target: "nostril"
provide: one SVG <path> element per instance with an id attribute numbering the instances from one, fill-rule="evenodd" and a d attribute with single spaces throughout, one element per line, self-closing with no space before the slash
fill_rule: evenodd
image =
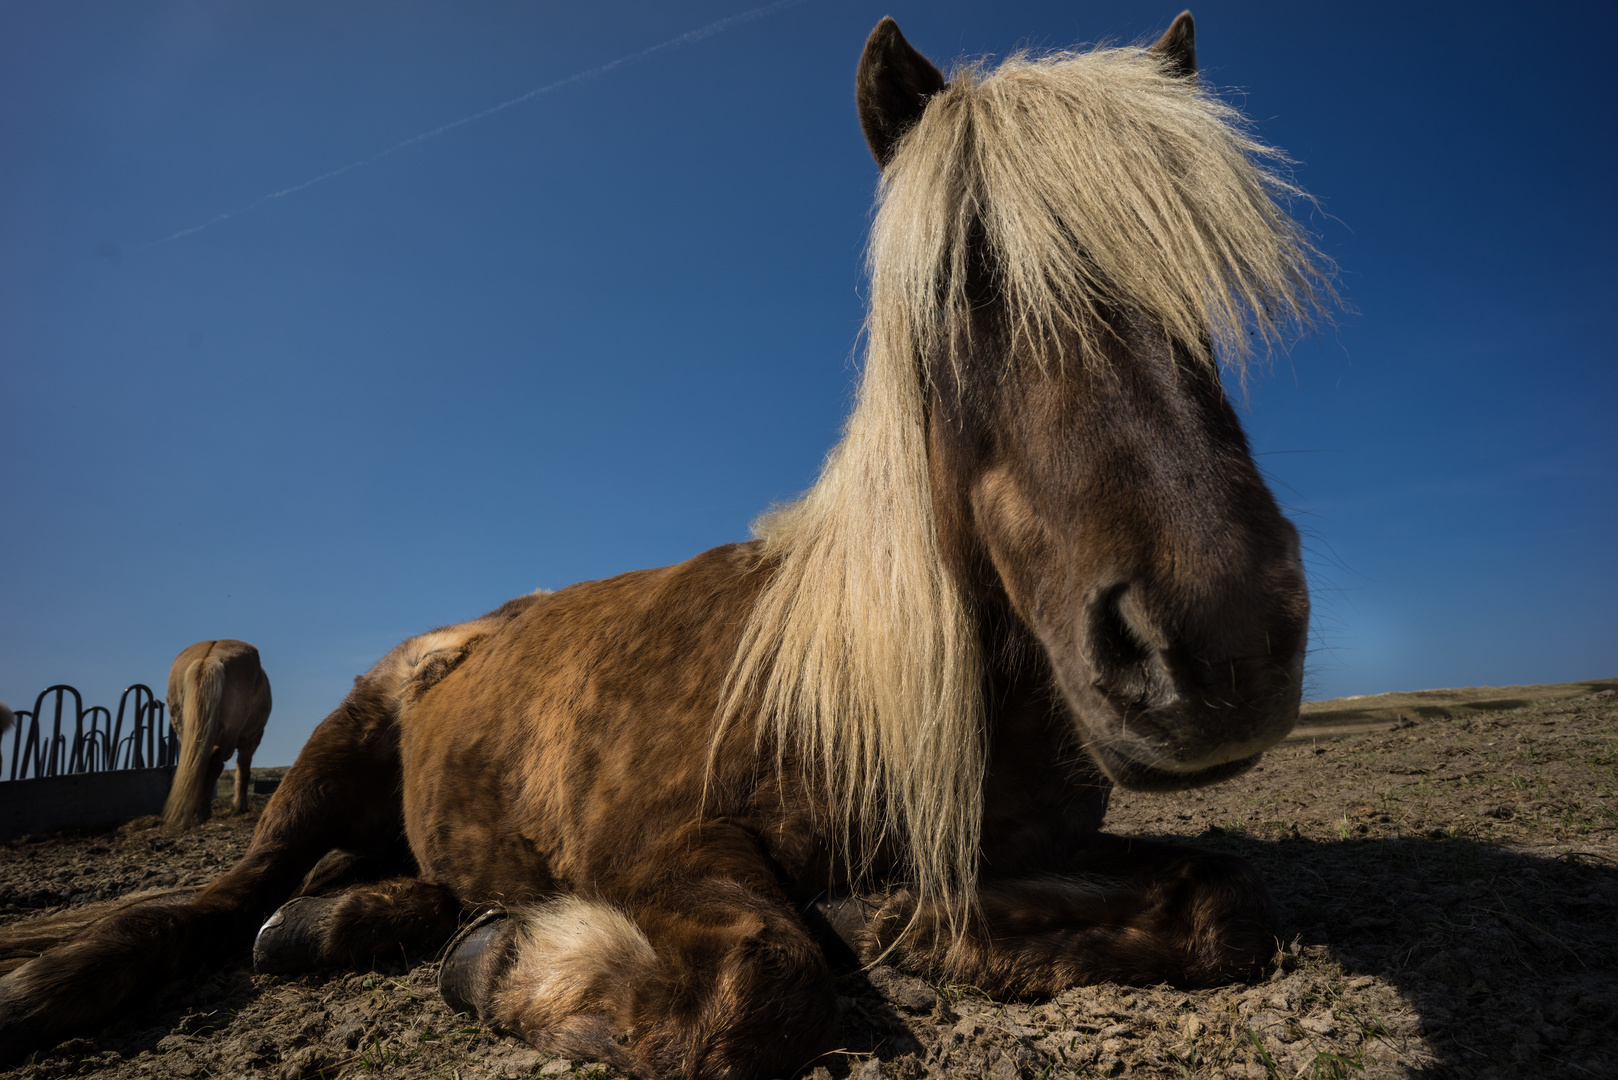
<path id="1" fill-rule="evenodd" d="M 1120 584 L 1099 591 L 1091 602 L 1089 614 L 1089 654 L 1095 685 L 1111 696 L 1133 702 L 1143 702 L 1152 696 L 1157 681 L 1153 676 L 1158 667 L 1156 651 L 1133 626 L 1125 610 L 1128 584 Z"/>

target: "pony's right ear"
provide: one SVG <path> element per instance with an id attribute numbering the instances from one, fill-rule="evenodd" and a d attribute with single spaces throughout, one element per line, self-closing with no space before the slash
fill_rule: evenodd
<path id="1" fill-rule="evenodd" d="M 1194 20 L 1189 10 L 1182 12 L 1160 39 L 1148 50 L 1164 58 L 1168 70 L 1175 75 L 1187 78 L 1195 77 L 1197 71 Z"/>
<path id="2" fill-rule="evenodd" d="M 856 99 L 861 126 L 872 153 L 879 165 L 886 167 L 899 140 L 919 119 L 929 98 L 945 88 L 946 82 L 942 74 L 920 53 L 908 43 L 891 17 L 884 17 L 870 34 L 861 57 L 856 78 Z"/>

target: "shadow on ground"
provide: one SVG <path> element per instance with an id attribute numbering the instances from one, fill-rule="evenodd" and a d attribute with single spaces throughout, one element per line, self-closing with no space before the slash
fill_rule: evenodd
<path id="1" fill-rule="evenodd" d="M 819 1063 L 830 1076 L 871 1077 L 870 1054 L 888 1077 L 985 1075 L 998 1078 L 1079 1075 L 1313 1077 L 1384 1076 L 1577 1077 L 1618 1075 L 1618 867 L 1599 859 L 1520 852 L 1467 840 L 1388 838 L 1268 841 L 1212 830 L 1196 838 L 1162 836 L 1246 857 L 1263 870 L 1278 903 L 1285 937 L 1270 979 L 1249 985 L 1186 992 L 1172 987 L 1074 989 L 1048 1002 L 996 1003 L 962 990 L 952 995 L 882 968 L 843 976 L 846 1053 Z"/>

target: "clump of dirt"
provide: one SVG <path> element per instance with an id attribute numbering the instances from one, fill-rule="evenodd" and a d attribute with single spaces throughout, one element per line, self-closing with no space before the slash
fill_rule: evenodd
<path id="1" fill-rule="evenodd" d="M 938 1077 L 1055 1078 L 1068 1076 L 1322 1078 L 1458 1075 L 1485 1078 L 1618 1075 L 1618 699 L 1590 694 L 1496 711 L 1404 720 L 1393 730 L 1291 742 L 1271 752 L 1254 772 L 1217 788 L 1165 795 L 1117 794 L 1108 827 L 1116 833 L 1192 842 L 1245 857 L 1261 867 L 1277 900 L 1284 932 L 1266 980 L 1193 992 L 1169 987 L 1075 987 L 1045 1002 L 996 1002 L 968 987 L 936 985 L 884 966 L 839 979 L 844 1049 L 805 1067 L 816 1080 Z M 554 1058 L 451 1013 L 435 993 L 437 967 L 287 979 L 253 974 L 235 957 L 225 969 L 91 1038 L 70 1040 L 15 1070 L 17 1077 L 331 1077 L 371 1075 L 479 1078 L 618 1075 L 603 1066 Z M 249 812 L 170 838 L 149 819 L 96 835 L 59 835 L 0 844 L 0 923 L 148 888 L 203 884 L 241 855 L 264 797 Z"/>

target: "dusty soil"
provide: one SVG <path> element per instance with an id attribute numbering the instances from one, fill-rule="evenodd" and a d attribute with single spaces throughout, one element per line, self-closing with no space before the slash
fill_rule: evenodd
<path id="1" fill-rule="evenodd" d="M 1211 989 L 1086 987 L 1036 1002 L 996 1003 L 968 987 L 939 986 L 881 967 L 841 978 L 844 1049 L 812 1065 L 811 1076 L 856 1078 L 1137 1076 L 1142 1077 L 1610 1077 L 1618 1074 L 1618 696 L 1604 680 L 1533 699 L 1497 692 L 1455 702 L 1423 698 L 1421 708 L 1340 719 L 1371 732 L 1321 735 L 1319 716 L 1305 717 L 1312 734 L 1280 746 L 1252 773 L 1219 788 L 1172 795 L 1119 794 L 1108 825 L 1116 833 L 1182 839 L 1242 855 L 1262 868 L 1279 903 L 1284 934 L 1267 981 Z M 561 1074 L 614 1077 L 604 1066 L 556 1059 L 451 1014 L 435 993 L 436 967 L 285 979 L 251 974 L 240 955 L 207 981 L 160 999 L 108 1031 L 63 1044 L 11 1072 L 16 1077 L 364 1077 L 525 1077 Z M 240 855 L 264 797 L 255 797 L 254 812 L 171 840 L 143 820 L 100 835 L 58 835 L 0 844 L 0 922 L 7 923 L 151 886 L 202 884 Z M 1337 712 L 1364 712 L 1378 704 L 1343 702 Z"/>

